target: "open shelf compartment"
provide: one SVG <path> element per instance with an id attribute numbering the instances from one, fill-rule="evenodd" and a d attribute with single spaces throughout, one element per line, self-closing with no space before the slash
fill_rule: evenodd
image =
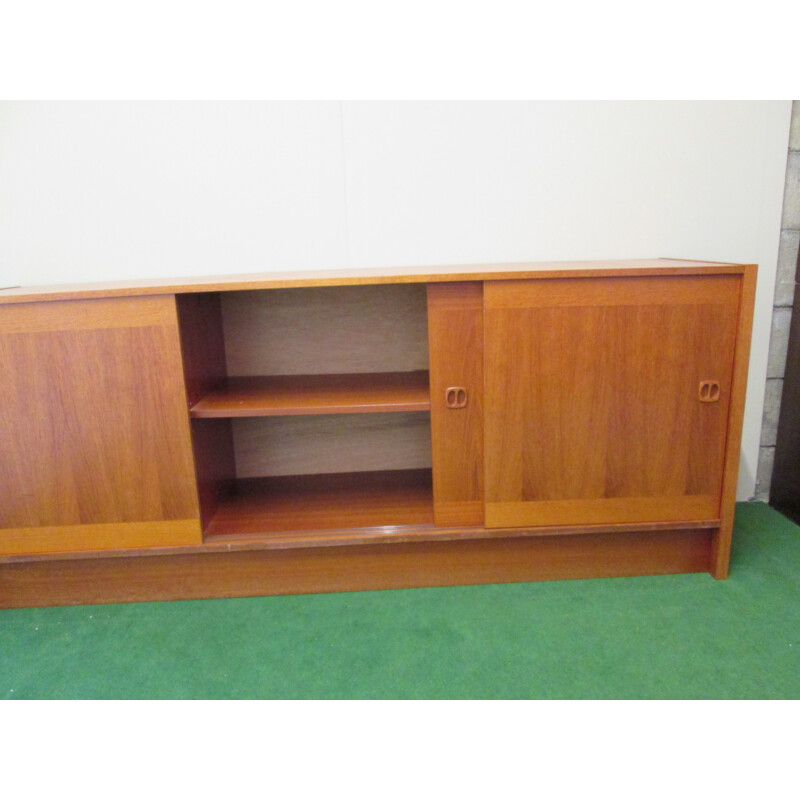
<path id="1" fill-rule="evenodd" d="M 181 295 L 177 298 L 182 348 L 203 530 L 206 541 L 249 536 L 292 536 L 294 532 L 321 532 L 321 536 L 407 527 L 433 525 L 433 505 L 426 292 L 424 286 L 388 285 L 275 290 Z"/>

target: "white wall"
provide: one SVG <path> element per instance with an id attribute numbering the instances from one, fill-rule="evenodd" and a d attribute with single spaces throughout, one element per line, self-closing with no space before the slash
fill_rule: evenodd
<path id="1" fill-rule="evenodd" d="M 739 491 L 740 499 L 752 496 L 755 483 L 791 106 L 790 101 L 770 102 L 541 102 L 433 103 L 372 102 L 262 103 L 163 102 L 85 103 L 0 103 L 0 286 L 301 269 L 594 258 L 676 257 L 760 263 L 760 271 Z"/>

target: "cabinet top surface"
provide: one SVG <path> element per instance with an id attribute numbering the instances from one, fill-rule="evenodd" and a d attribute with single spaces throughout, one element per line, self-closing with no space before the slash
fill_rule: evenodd
<path id="1" fill-rule="evenodd" d="M 0 288 L 0 304 L 39 301 L 186 293 L 349 285 L 491 280 L 508 280 L 615 275 L 738 274 L 744 273 L 745 265 L 730 263 L 659 258 L 597 261 L 563 261 L 433 266 L 274 272 L 246 274 L 44 286 L 13 286 Z"/>

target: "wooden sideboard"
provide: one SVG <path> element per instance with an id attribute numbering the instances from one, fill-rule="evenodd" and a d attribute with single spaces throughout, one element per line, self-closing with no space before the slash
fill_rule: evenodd
<path id="1" fill-rule="evenodd" d="M 0 442 L 0 607 L 338 591 L 706 571 L 723 579 L 728 570 L 756 276 L 756 266 L 658 259 L 637 261 L 512 264 L 253 275 L 86 286 L 13 288 L 0 291 Z"/>

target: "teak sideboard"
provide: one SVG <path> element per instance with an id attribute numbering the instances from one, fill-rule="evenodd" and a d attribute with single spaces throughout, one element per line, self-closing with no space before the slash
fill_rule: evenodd
<path id="1" fill-rule="evenodd" d="M 660 259 L 636 261 L 548 263 L 293 273 L 0 291 L 0 607 L 301 593 L 707 571 L 724 579 L 728 570 L 756 278 L 756 266 Z"/>

